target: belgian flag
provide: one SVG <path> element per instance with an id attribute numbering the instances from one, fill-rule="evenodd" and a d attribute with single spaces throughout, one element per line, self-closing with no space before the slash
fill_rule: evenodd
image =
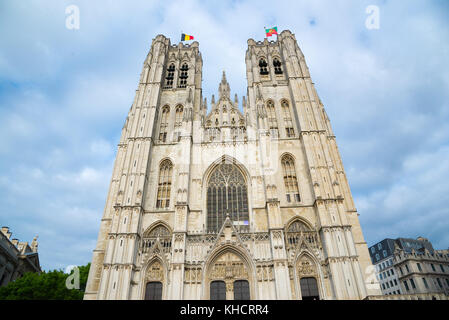
<path id="1" fill-rule="evenodd" d="M 187 35 L 183 33 L 181 36 L 181 41 L 192 40 L 194 39 L 194 37 L 190 35 Z"/>

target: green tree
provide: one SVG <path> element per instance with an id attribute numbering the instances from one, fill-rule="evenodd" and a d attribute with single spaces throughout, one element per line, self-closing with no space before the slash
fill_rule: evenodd
<path id="1" fill-rule="evenodd" d="M 80 279 L 79 281 L 80 289 L 68 289 L 66 286 L 66 280 L 70 275 L 65 273 L 61 270 L 55 270 L 46 272 L 44 271 L 39 274 L 33 272 L 25 273 L 22 277 L 11 282 L 6 286 L 0 288 L 0 300 L 81 300 L 83 297 L 86 285 L 90 264 L 89 262 L 86 266 L 78 266 Z"/>

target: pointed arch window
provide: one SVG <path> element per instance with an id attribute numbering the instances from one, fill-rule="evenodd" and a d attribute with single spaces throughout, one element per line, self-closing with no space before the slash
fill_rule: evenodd
<path id="1" fill-rule="evenodd" d="M 157 201 L 156 208 L 168 208 L 170 204 L 170 196 L 171 190 L 172 176 L 173 166 L 170 160 L 165 160 L 161 163 L 160 167 L 158 187 L 157 196 Z"/>
<path id="2" fill-rule="evenodd" d="M 187 83 L 188 73 L 189 68 L 187 63 L 183 63 L 181 68 L 180 71 L 181 71 L 180 74 L 179 79 L 180 77 L 179 88 L 186 88 Z"/>
<path id="3" fill-rule="evenodd" d="M 284 120 L 286 132 L 286 136 L 289 137 L 293 137 L 295 136 L 291 114 L 289 104 L 286 100 L 283 100 L 281 103 L 282 108 L 284 117 Z"/>
<path id="4" fill-rule="evenodd" d="M 260 74 L 263 75 L 268 75 L 268 65 L 265 59 L 264 58 L 260 58 L 259 61 L 259 66 Z"/>
<path id="5" fill-rule="evenodd" d="M 274 58 L 273 61 L 274 70 L 275 74 L 277 74 L 278 75 L 283 73 L 281 66 L 281 63 L 279 59 L 278 58 Z"/>
<path id="6" fill-rule="evenodd" d="M 169 252 L 171 247 L 171 243 L 172 237 L 171 232 L 162 224 L 160 224 L 145 232 L 142 238 L 142 250 L 144 253 L 149 251 L 156 243 L 158 240 L 164 252 Z"/>
<path id="7" fill-rule="evenodd" d="M 180 127 L 182 125 L 183 107 L 184 106 L 179 105 L 176 107 L 175 122 L 175 127 Z"/>
<path id="8" fill-rule="evenodd" d="M 165 88 L 172 88 L 173 86 L 174 73 L 175 69 L 175 65 L 173 63 L 167 68 L 166 73 L 165 84 Z"/>
<path id="9" fill-rule="evenodd" d="M 159 137 L 159 141 L 162 142 L 166 142 L 168 128 L 169 116 L 170 110 L 169 106 L 164 106 L 162 110 L 160 126 Z"/>
<path id="10" fill-rule="evenodd" d="M 266 110 L 267 108 L 268 122 L 269 126 L 271 135 L 273 137 L 278 137 L 279 133 L 278 132 L 278 126 L 275 108 L 274 106 L 274 102 L 271 100 L 270 99 L 267 103 Z"/>
<path id="11" fill-rule="evenodd" d="M 300 197 L 297 180 L 295 167 L 293 158 L 289 155 L 285 155 L 282 159 L 282 163 L 283 175 L 286 193 L 287 202 L 300 202 Z"/>
<path id="12" fill-rule="evenodd" d="M 227 163 L 222 163 L 214 169 L 209 180 L 207 192 L 207 230 L 214 233 L 218 232 L 221 228 L 226 218 L 226 215 L 229 214 L 234 226 L 239 230 L 243 231 L 248 229 L 249 223 L 248 203 L 247 188 L 245 180 L 242 173 L 235 165 Z"/>

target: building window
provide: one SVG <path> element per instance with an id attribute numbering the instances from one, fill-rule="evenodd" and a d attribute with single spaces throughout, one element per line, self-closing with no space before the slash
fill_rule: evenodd
<path id="1" fill-rule="evenodd" d="M 275 74 L 282 74 L 283 72 L 282 73 L 281 63 L 279 59 L 278 58 L 274 58 L 273 61 L 274 70 Z"/>
<path id="2" fill-rule="evenodd" d="M 440 288 L 443 288 L 442 284 L 439 278 L 437 278 L 437 281 Z"/>
<path id="3" fill-rule="evenodd" d="M 173 63 L 167 68 L 166 73 L 166 77 L 165 88 L 172 88 L 173 86 L 174 73 L 175 69 L 175 65 Z"/>
<path id="4" fill-rule="evenodd" d="M 226 285 L 224 281 L 212 281 L 210 285 L 210 300 L 226 300 Z"/>
<path id="5" fill-rule="evenodd" d="M 409 269 L 408 265 L 405 265 L 405 267 L 408 274 L 410 272 Z"/>
<path id="6" fill-rule="evenodd" d="M 375 247 L 371 247 L 371 252 L 373 255 L 375 251 Z"/>
<path id="7" fill-rule="evenodd" d="M 377 243 L 379 244 L 377 245 L 379 250 L 383 249 L 382 248 L 382 244 L 381 243 Z"/>
<path id="8" fill-rule="evenodd" d="M 384 290 L 386 289 L 385 284 L 382 284 L 383 291 Z"/>
<path id="9" fill-rule="evenodd" d="M 397 285 L 398 284 L 396 279 L 393 279 L 395 285 Z"/>
<path id="10" fill-rule="evenodd" d="M 383 278 L 381 273 L 380 272 L 379 277 L 382 281 Z"/>
<path id="11" fill-rule="evenodd" d="M 187 64 L 185 62 L 180 69 L 181 72 L 179 77 L 180 79 L 179 84 L 179 88 L 186 88 L 187 83 L 188 73 L 189 68 Z"/>
<path id="12" fill-rule="evenodd" d="M 227 163 L 222 163 L 215 168 L 209 179 L 207 194 L 207 228 L 209 232 L 218 232 L 221 228 L 228 212 L 231 219 L 237 229 L 245 229 L 249 224 L 249 215 L 248 206 L 247 187 L 244 177 L 240 170 L 235 165 Z"/>
<path id="13" fill-rule="evenodd" d="M 268 65 L 265 59 L 263 58 L 262 57 L 259 61 L 259 67 L 261 76 L 262 75 L 268 75 L 268 69 L 267 67 Z"/>
<path id="14" fill-rule="evenodd" d="M 159 139 L 160 142 L 166 142 L 166 140 L 168 128 L 169 117 L 170 109 L 168 106 L 164 106 L 162 110 L 161 120 L 160 124 Z"/>
<path id="15" fill-rule="evenodd" d="M 443 265 L 440 264 L 440 268 L 443 273 L 445 272 L 444 267 L 443 269 Z"/>
<path id="16" fill-rule="evenodd" d="M 431 267 L 434 272 L 436 272 L 436 270 L 433 264 L 431 264 Z"/>
<path id="17" fill-rule="evenodd" d="M 380 258 L 379 254 L 377 252 L 375 256 L 376 256 L 376 260 L 377 262 Z"/>
<path id="18" fill-rule="evenodd" d="M 250 293 L 249 286 L 249 282 L 245 280 L 236 280 L 238 281 L 234 281 L 234 300 L 250 300 Z"/>
<path id="19" fill-rule="evenodd" d="M 422 278 L 425 288 L 429 289 L 429 287 L 427 282 L 425 278 Z"/>
<path id="20" fill-rule="evenodd" d="M 161 300 L 162 298 L 162 283 L 160 282 L 148 282 L 146 286 L 145 296 L 145 300 Z"/>
<path id="21" fill-rule="evenodd" d="M 399 268 L 401 276 L 403 275 L 403 272 L 402 267 Z"/>
<path id="22" fill-rule="evenodd" d="M 384 258 L 387 257 L 387 251 L 385 250 L 383 250 L 383 256 Z M 388 262 L 387 261 L 387 263 L 388 263 Z"/>
<path id="23" fill-rule="evenodd" d="M 392 269 L 390 270 L 392 275 L 394 275 L 394 269 Z"/>
<path id="24" fill-rule="evenodd" d="M 413 289 L 416 289 L 416 287 L 413 279 L 410 279 L 410 282 Z"/>
<path id="25" fill-rule="evenodd" d="M 266 107 L 268 118 L 268 123 L 270 130 L 270 135 L 277 138 L 279 136 L 278 131 L 278 127 L 276 114 L 274 104 L 275 103 L 271 100 L 270 99 L 267 103 Z"/>
<path id="26" fill-rule="evenodd" d="M 407 282 L 407 281 L 405 281 L 403 282 L 407 292 L 408 290 L 409 292 L 409 288 Z"/>
<path id="27" fill-rule="evenodd" d="M 158 189 L 157 196 L 157 203 L 156 208 L 168 208 L 170 203 L 171 183 L 173 166 L 170 160 L 164 160 L 161 164 L 160 168 L 159 177 Z"/>
<path id="28" fill-rule="evenodd" d="M 390 274 L 389 270 L 387 270 L 387 271 L 387 275 L 389 278 Z"/>
<path id="29" fill-rule="evenodd" d="M 422 272 L 422 269 L 420 263 L 417 263 L 418 270 L 421 272 Z"/>
<path id="30" fill-rule="evenodd" d="M 449 288 L 449 279 L 446 278 L 445 281 L 446 279 L 446 283 Z"/>
<path id="31" fill-rule="evenodd" d="M 286 132 L 286 136 L 289 137 L 293 137 L 295 136 L 291 114 L 289 104 L 286 100 L 283 100 L 281 103 L 282 108 L 284 117 L 284 120 Z"/>
<path id="32" fill-rule="evenodd" d="M 287 202 L 300 202 L 300 198 L 297 180 L 294 162 L 293 158 L 289 155 L 285 155 L 282 159 L 281 164 L 282 162 L 283 173 L 285 188 L 286 192 Z"/>
<path id="33" fill-rule="evenodd" d="M 306 277 L 308 278 L 301 278 L 300 283 L 301 290 L 302 300 L 319 300 L 319 294 L 318 290 L 317 281 L 315 278 L 311 277 Z"/>
<path id="34" fill-rule="evenodd" d="M 174 126 L 176 127 L 180 127 L 182 125 L 183 107 L 184 106 L 178 105 L 176 108 L 175 118 L 175 122 Z"/>

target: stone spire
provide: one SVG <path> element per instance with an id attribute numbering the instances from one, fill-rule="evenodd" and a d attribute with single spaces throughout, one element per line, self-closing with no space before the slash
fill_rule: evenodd
<path id="1" fill-rule="evenodd" d="M 226 79 L 225 71 L 223 71 L 223 74 L 221 82 L 219 86 L 219 99 L 223 98 L 222 97 L 230 99 L 230 88 L 229 84 Z"/>

